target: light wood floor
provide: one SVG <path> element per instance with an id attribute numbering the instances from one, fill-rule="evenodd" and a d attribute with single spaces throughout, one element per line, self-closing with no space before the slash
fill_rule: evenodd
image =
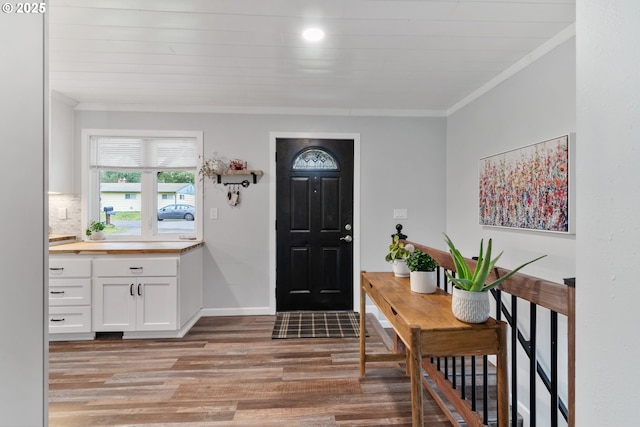
<path id="1" fill-rule="evenodd" d="M 133 340 L 103 339 L 91 342 L 50 343 L 50 367 L 49 418 L 51 427 L 153 426 L 158 427 L 264 427 L 411 426 L 410 385 L 402 364 L 388 362 L 367 364 L 367 377 L 360 380 L 358 366 L 358 339 L 301 339 L 271 340 L 274 316 L 203 317 L 185 338 L 177 340 Z M 441 411 L 425 392 L 425 425 L 431 427 L 452 427 Z M 368 350 L 385 352 L 384 333 L 375 320 L 368 319 Z"/>

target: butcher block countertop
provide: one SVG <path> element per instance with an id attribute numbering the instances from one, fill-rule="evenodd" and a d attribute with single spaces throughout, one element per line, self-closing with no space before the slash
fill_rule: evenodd
<path id="1" fill-rule="evenodd" d="M 75 235 L 55 234 L 51 234 L 47 237 L 49 237 L 49 242 L 57 242 L 69 240 L 69 241 L 73 241 L 77 240 Z"/>
<path id="2" fill-rule="evenodd" d="M 78 254 L 80 253 L 93 254 L 181 254 L 204 245 L 204 242 L 197 241 L 181 242 L 135 242 L 113 241 L 84 241 L 52 246 L 48 249 L 50 254 Z"/>

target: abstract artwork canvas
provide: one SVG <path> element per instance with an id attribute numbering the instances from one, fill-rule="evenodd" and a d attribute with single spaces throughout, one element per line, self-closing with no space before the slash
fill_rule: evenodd
<path id="1" fill-rule="evenodd" d="M 553 139 L 481 159 L 479 170 L 479 216 L 481 225 L 565 233 L 571 233 L 573 227 L 571 202 L 570 157 L 570 135 L 564 135 Z"/>

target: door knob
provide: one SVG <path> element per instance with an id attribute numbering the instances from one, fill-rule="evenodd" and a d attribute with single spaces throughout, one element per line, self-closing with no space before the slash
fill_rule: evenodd
<path id="1" fill-rule="evenodd" d="M 347 236 L 341 237 L 340 240 L 343 240 L 347 242 L 352 242 L 353 239 L 352 236 L 348 235 Z"/>

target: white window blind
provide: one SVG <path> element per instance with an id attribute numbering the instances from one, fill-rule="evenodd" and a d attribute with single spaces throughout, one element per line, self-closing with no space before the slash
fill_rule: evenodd
<path id="1" fill-rule="evenodd" d="M 121 170 L 125 169 L 146 170 L 182 170 L 192 168 L 197 168 L 198 158 L 197 142 L 195 138 L 136 138 L 114 137 L 91 137 L 92 150 L 91 167 L 95 169 L 104 169 Z"/>

